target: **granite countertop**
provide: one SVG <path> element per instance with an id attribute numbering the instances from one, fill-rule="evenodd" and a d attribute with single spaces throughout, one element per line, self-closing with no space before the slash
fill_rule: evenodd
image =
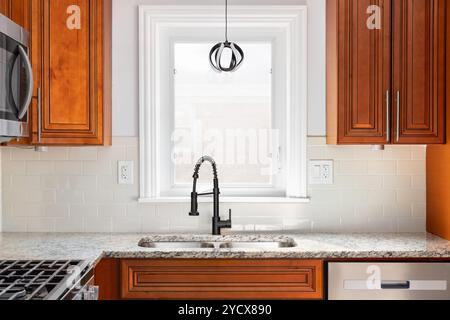
<path id="1" fill-rule="evenodd" d="M 51 260 L 80 259 L 95 263 L 103 257 L 116 258 L 196 258 L 200 259 L 215 258 L 236 258 L 241 259 L 264 258 L 332 259 L 364 259 L 407 258 L 429 259 L 440 258 L 450 259 L 450 242 L 429 234 L 293 234 L 289 235 L 273 234 L 260 235 L 246 234 L 238 234 L 222 237 L 216 237 L 204 235 L 173 235 L 169 236 L 136 234 L 70 234 L 0 233 L 0 260 Z M 292 248 L 285 248 L 265 250 L 261 249 L 165 249 L 143 248 L 138 246 L 139 241 L 145 237 L 149 241 L 207 241 L 211 242 L 224 241 L 285 241 L 294 240 L 298 246 Z"/>

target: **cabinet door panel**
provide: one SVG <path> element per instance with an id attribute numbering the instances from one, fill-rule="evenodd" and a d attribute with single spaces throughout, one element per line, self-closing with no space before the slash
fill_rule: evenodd
<path id="1" fill-rule="evenodd" d="M 33 0 L 33 57 L 37 57 L 33 63 L 38 84 L 42 93 L 42 101 L 41 108 L 33 107 L 33 143 L 45 145 L 110 145 L 110 106 L 110 99 L 111 89 L 110 82 L 111 54 L 111 0 L 57 0 Z"/>
<path id="2" fill-rule="evenodd" d="M 399 0 L 394 2 L 394 13 L 393 42 L 394 60 L 393 64 L 394 72 L 394 89 L 395 93 L 394 124 L 393 129 L 394 143 L 405 144 L 412 143 L 416 144 L 420 143 L 429 144 L 444 142 L 445 125 L 446 85 L 446 72 L 445 68 L 446 62 L 446 0 Z"/>
<path id="3" fill-rule="evenodd" d="M 89 0 L 61 0 L 57 1 L 44 1 L 44 34 L 43 67 L 44 73 L 43 126 L 43 134 L 55 131 L 89 132 L 92 128 L 91 118 L 94 116 L 90 86 L 91 81 L 90 66 L 90 41 L 91 37 L 90 26 L 90 13 L 92 9 Z M 80 7 L 80 29 L 69 29 L 66 24 L 68 19 L 67 8 L 74 4 Z"/>
<path id="4" fill-rule="evenodd" d="M 386 96 L 390 87 L 390 0 L 378 1 L 381 11 L 379 16 L 381 29 L 372 29 L 367 26 L 371 15 L 367 10 L 375 2 L 371 0 L 339 0 L 338 7 L 338 91 L 339 143 L 378 143 L 382 144 L 387 142 L 386 129 L 387 110 L 386 105 Z"/>
<path id="5" fill-rule="evenodd" d="M 185 299 L 189 300 L 208 299 L 218 300 L 225 299 L 323 299 L 323 262 L 316 260 L 121 260 L 122 299 Z"/>
<path id="6" fill-rule="evenodd" d="M 2 14 L 9 17 L 10 15 L 10 1 L 12 0 L 0 0 L 0 14 Z"/>

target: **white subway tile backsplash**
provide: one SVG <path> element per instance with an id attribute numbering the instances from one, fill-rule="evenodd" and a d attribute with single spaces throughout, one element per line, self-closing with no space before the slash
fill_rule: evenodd
<path id="1" fill-rule="evenodd" d="M 11 160 L 18 161 L 22 161 L 20 160 L 26 161 L 35 160 L 39 160 L 41 155 L 33 150 L 35 149 L 15 148 L 14 149 L 10 149 L 11 153 Z"/>
<path id="2" fill-rule="evenodd" d="M 57 218 L 68 218 L 69 216 L 69 205 L 67 204 L 63 204 L 55 205 L 57 204 L 53 205 L 48 205 L 44 206 L 43 210 L 44 214 L 46 217 Z"/>
<path id="3" fill-rule="evenodd" d="M 342 190 L 342 203 L 349 205 L 352 205 L 367 204 L 369 200 L 369 190 L 357 189 L 349 189 L 347 190 Z"/>
<path id="4" fill-rule="evenodd" d="M 302 218 L 297 219 L 291 218 L 286 218 L 288 219 L 283 219 L 283 230 L 286 231 L 294 231 L 307 232 L 311 232 L 312 228 L 312 224 L 311 220 L 307 219 L 300 219 Z"/>
<path id="5" fill-rule="evenodd" d="M 8 148 L 2 150 L 3 230 L 39 232 L 51 231 L 64 232 L 80 232 L 209 233 L 211 226 L 212 204 L 200 203 L 201 217 L 188 217 L 189 204 L 139 204 L 137 200 L 139 195 L 138 180 L 139 157 L 138 138 L 116 138 L 111 148 L 50 148 L 47 153 L 37 153 L 31 150 Z M 233 230 L 238 231 L 274 231 L 279 230 L 309 232 L 397 232 L 423 231 L 426 213 L 425 146 L 388 146 L 385 151 L 373 151 L 370 146 L 327 146 L 325 137 L 309 138 L 308 159 L 319 159 L 334 160 L 335 166 L 334 184 L 309 186 L 310 204 L 221 204 L 221 215 L 226 219 L 229 208 L 233 210 Z M 130 160 L 135 162 L 135 184 L 131 186 L 117 185 L 117 161 Z"/>
<path id="6" fill-rule="evenodd" d="M 87 217 L 83 217 L 83 231 L 89 233 L 99 232 L 102 233 L 111 233 L 113 230 L 113 226 L 112 217 L 97 217 L 85 216 Z"/>
<path id="7" fill-rule="evenodd" d="M 366 147 L 361 147 L 357 148 L 355 147 L 354 153 L 354 157 L 355 159 L 364 160 L 382 160 L 383 158 L 383 151 L 373 150 L 368 146 Z"/>
<path id="8" fill-rule="evenodd" d="M 50 218 L 46 217 L 31 217 L 27 219 L 27 232 L 54 232 L 55 230 L 55 219 Z"/>
<path id="9" fill-rule="evenodd" d="M 355 187 L 360 188 L 372 189 L 375 188 L 381 188 L 383 183 L 383 177 L 378 175 L 370 176 L 366 176 L 363 175 L 359 176 L 355 176 L 354 179 L 354 183 Z"/>
<path id="10" fill-rule="evenodd" d="M 412 188 L 419 189 L 426 189 L 426 176 L 412 176 Z"/>
<path id="11" fill-rule="evenodd" d="M 413 217 L 425 219 L 426 218 L 426 214 L 427 206 L 425 203 L 416 203 L 412 205 L 412 211 Z"/>
<path id="12" fill-rule="evenodd" d="M 371 204 L 361 204 L 355 206 L 354 211 L 358 217 L 382 217 L 383 215 L 383 206 L 379 204 L 369 205 Z"/>
<path id="13" fill-rule="evenodd" d="M 104 204 L 111 203 L 114 199 L 114 194 L 112 190 L 96 190 L 98 191 L 89 192 L 85 193 L 84 196 L 85 203 L 90 204 Z"/>
<path id="14" fill-rule="evenodd" d="M 84 202 L 84 194 L 82 191 L 67 189 L 63 189 L 65 190 L 58 190 L 56 194 L 56 202 L 59 204 L 83 204 Z"/>
<path id="15" fill-rule="evenodd" d="M 382 152 L 383 154 L 383 159 L 386 160 L 407 160 L 411 159 L 411 147 L 409 146 L 386 146 L 384 151 Z"/>
<path id="16" fill-rule="evenodd" d="M 69 158 L 70 160 L 74 160 L 83 161 L 83 160 L 90 161 L 96 161 L 98 158 L 98 150 L 94 148 L 85 147 L 83 148 L 70 148 L 69 153 Z"/>
<path id="17" fill-rule="evenodd" d="M 25 175 L 26 173 L 26 162 L 24 161 L 18 161 L 16 160 L 12 161 L 9 159 L 7 160 L 3 160 L 2 164 L 2 168 L 3 170 L 2 175 Z M 5 150 L 2 150 L 2 154 L 5 153 Z"/>
<path id="18" fill-rule="evenodd" d="M 392 189 L 407 189 L 411 187 L 411 176 L 384 176 L 383 179 L 383 188 Z"/>
<path id="19" fill-rule="evenodd" d="M 56 162 L 55 165 L 55 173 L 58 175 L 66 175 L 64 176 L 73 175 L 82 175 L 83 173 L 83 163 L 80 161 L 66 161 L 62 162 Z"/>
<path id="20" fill-rule="evenodd" d="M 26 176 L 11 175 L 10 178 L 10 186 L 11 188 L 15 188 L 18 190 L 22 190 L 32 188 L 40 188 L 41 184 L 41 177 L 39 176 L 34 176 L 30 175 Z"/>
<path id="21" fill-rule="evenodd" d="M 366 161 L 359 161 L 341 160 L 335 162 L 337 169 L 336 175 L 366 175 L 368 172 L 368 162 Z"/>
<path id="22" fill-rule="evenodd" d="M 354 147 L 348 146 L 328 146 L 327 149 L 327 156 L 333 159 L 338 160 L 350 160 L 354 159 Z"/>
<path id="23" fill-rule="evenodd" d="M 368 164 L 368 173 L 372 175 L 395 175 L 396 173 L 396 169 L 397 163 L 394 161 L 369 161 Z"/>
<path id="24" fill-rule="evenodd" d="M 412 146 L 411 149 L 411 159 L 414 160 L 425 160 L 426 158 L 426 151 L 427 147 L 425 146 Z"/>
<path id="25" fill-rule="evenodd" d="M 372 205 L 379 204 L 394 204 L 397 202 L 396 191 L 394 190 L 390 190 L 382 189 L 380 190 L 373 190 L 369 192 L 368 203 Z"/>
<path id="26" fill-rule="evenodd" d="M 113 147 L 109 148 L 102 148 L 98 149 L 98 160 L 101 161 L 115 161 L 122 160 L 126 159 L 126 146 L 118 146 L 114 145 Z"/>
<path id="27" fill-rule="evenodd" d="M 67 217 L 59 218 L 55 219 L 55 231 L 59 232 L 63 232 L 70 233 L 80 232 L 80 230 L 83 230 L 83 217 L 74 216 L 69 216 L 71 217 Z"/>
<path id="28" fill-rule="evenodd" d="M 403 189 L 401 190 L 397 190 L 397 202 L 400 204 L 407 204 L 422 203 L 426 203 L 426 191 L 424 188 L 423 190 L 419 189 Z"/>
<path id="29" fill-rule="evenodd" d="M 43 205 L 39 204 L 34 204 L 19 202 L 13 202 L 9 208 L 12 212 L 14 212 L 15 217 L 43 217 L 44 215 L 44 209 Z"/>
<path id="30" fill-rule="evenodd" d="M 413 160 L 409 161 L 398 161 L 398 172 L 396 172 L 400 175 L 416 175 L 421 172 L 425 173 L 424 169 L 425 167 L 425 161 L 416 160 Z"/>
<path id="31" fill-rule="evenodd" d="M 18 232 L 27 232 L 27 221 L 30 217 L 22 217 L 7 215 L 3 214 L 2 221 L 2 225 L 3 231 Z"/>
<path id="32" fill-rule="evenodd" d="M 69 187 L 72 190 L 82 190 L 86 192 L 92 191 L 96 191 L 97 189 L 97 177 L 98 176 L 95 175 L 91 176 L 71 176 L 67 178 Z"/>
<path id="33" fill-rule="evenodd" d="M 98 213 L 99 217 L 124 217 L 126 214 L 126 205 L 116 205 L 110 204 L 108 205 L 100 205 L 98 208 Z"/>
<path id="34" fill-rule="evenodd" d="M 391 218 L 381 217 L 377 217 L 375 218 L 369 217 L 368 221 L 367 232 L 372 233 L 392 233 L 397 232 L 398 229 L 395 220 Z"/>
<path id="35" fill-rule="evenodd" d="M 55 173 L 55 167 L 54 162 L 50 161 L 30 161 L 26 163 L 26 174 L 29 175 L 50 175 Z"/>
<path id="36" fill-rule="evenodd" d="M 70 216 L 74 218 L 77 217 L 98 217 L 98 206 L 96 205 L 91 205 L 83 204 L 81 205 L 70 205 Z"/>
<path id="37" fill-rule="evenodd" d="M 40 160 L 57 161 L 65 161 L 69 160 L 69 149 L 67 148 L 49 148 L 47 152 L 44 152 L 40 153 Z"/>
<path id="38" fill-rule="evenodd" d="M 425 229 L 426 231 L 426 219 L 424 218 L 398 218 L 397 222 L 398 224 L 398 229 L 399 231 L 408 233 L 408 232 L 412 233 L 419 232 L 424 232 Z"/>
<path id="39" fill-rule="evenodd" d="M 136 217 L 113 217 L 112 222 L 112 232 L 119 233 L 131 233 L 142 232 L 142 218 Z"/>
<path id="40" fill-rule="evenodd" d="M 110 175 L 113 173 L 111 161 L 107 160 L 103 160 L 101 161 L 84 161 L 83 164 L 83 174 L 86 175 Z"/>

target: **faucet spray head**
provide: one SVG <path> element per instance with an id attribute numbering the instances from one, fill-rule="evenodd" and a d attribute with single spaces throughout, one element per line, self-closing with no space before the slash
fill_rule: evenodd
<path id="1" fill-rule="evenodd" d="M 191 216 L 198 216 L 200 215 L 198 211 L 198 196 L 197 192 L 192 192 L 191 195 L 191 210 L 189 214 Z"/>

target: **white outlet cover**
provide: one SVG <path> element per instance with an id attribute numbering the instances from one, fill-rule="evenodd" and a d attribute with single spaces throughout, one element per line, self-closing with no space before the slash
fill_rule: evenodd
<path id="1" fill-rule="evenodd" d="M 312 185 L 330 185 L 334 183 L 334 160 L 310 160 L 309 165 L 309 183 Z"/>
<path id="2" fill-rule="evenodd" d="M 134 162 L 132 161 L 119 161 L 118 164 L 118 183 L 121 185 L 133 185 L 134 183 Z"/>

